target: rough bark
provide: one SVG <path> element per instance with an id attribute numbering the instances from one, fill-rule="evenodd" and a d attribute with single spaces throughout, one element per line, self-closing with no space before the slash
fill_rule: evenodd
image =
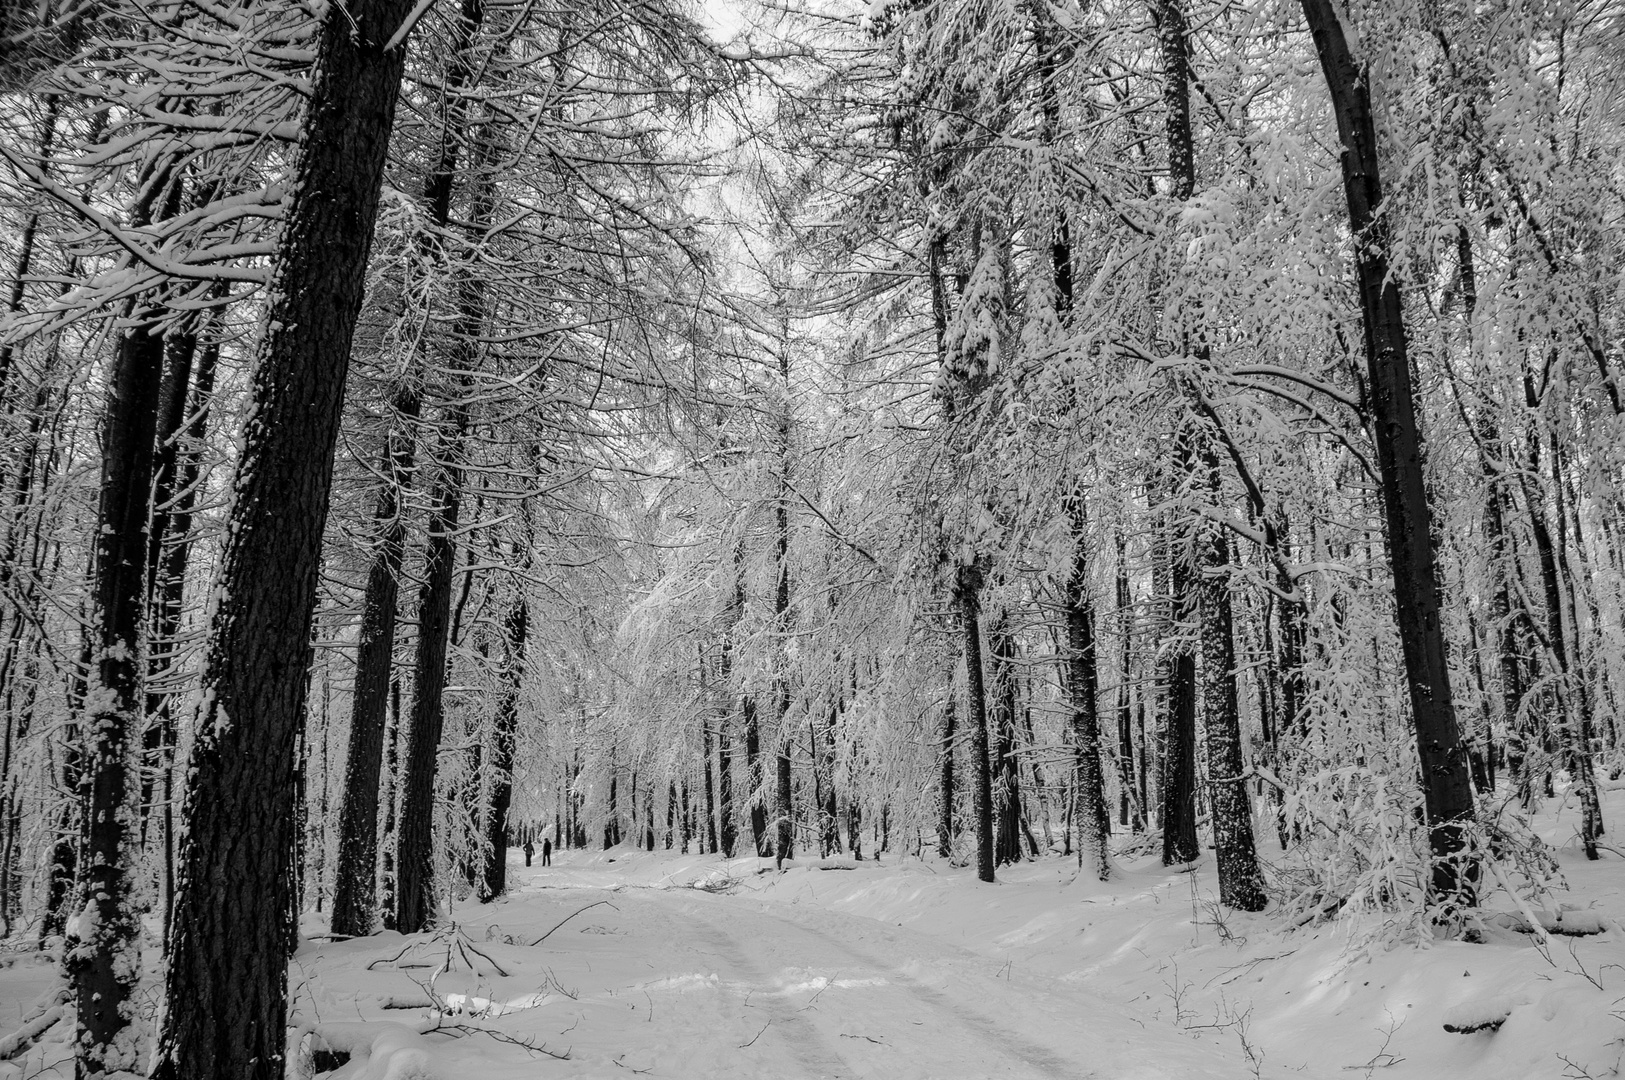
<path id="1" fill-rule="evenodd" d="M 411 6 L 404 0 L 352 0 L 345 18 L 335 8 L 322 27 L 304 132 L 260 337 L 251 394 L 255 404 L 233 484 L 233 500 L 203 678 L 205 708 L 190 759 L 184 833 L 159 1048 L 156 1080 L 228 1076 L 238 1080 L 281 1080 L 286 1044 L 285 936 L 292 848 L 294 750 L 303 708 L 318 565 L 351 340 L 361 301 L 385 155 L 405 53 L 382 48 Z"/>

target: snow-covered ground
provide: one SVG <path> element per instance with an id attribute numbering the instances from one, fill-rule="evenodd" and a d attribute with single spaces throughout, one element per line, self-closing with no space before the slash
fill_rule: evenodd
<path id="1" fill-rule="evenodd" d="M 1625 906 L 1625 857 L 1588 865 L 1568 843 L 1561 852 L 1573 907 L 1601 916 L 1604 934 L 1556 938 L 1544 955 L 1526 934 L 1496 931 L 1484 945 L 1442 940 L 1422 949 L 1354 947 L 1370 937 L 1350 920 L 1289 932 L 1276 916 L 1227 913 L 1215 905 L 1211 867 L 1169 872 L 1153 858 L 1123 862 L 1121 880 L 1101 886 L 1059 858 L 1006 868 L 991 887 L 937 861 L 799 863 L 776 873 L 770 863 L 631 851 L 558 853 L 552 868 L 513 866 L 514 892 L 496 905 L 456 905 L 451 924 L 434 934 L 306 943 L 293 963 L 298 1076 L 335 1068 L 340 1080 L 503 1080 L 522 1077 L 1357 1077 L 1506 1079 L 1617 1076 L 1625 1049 L 1625 935 L 1611 921 Z M 21 1029 L 34 1003 L 60 983 L 54 966 L 19 948 L 0 961 L 0 1028 Z M 71 1074 L 64 1022 L 33 1048 L 0 1067 L 0 1077 Z M 1573 831 L 1567 816 L 1544 816 L 1541 830 L 1556 843 Z M 1610 792 L 1607 821 L 1625 823 L 1625 793 Z M 1503 895 L 1489 896 L 1487 907 L 1513 912 Z"/>

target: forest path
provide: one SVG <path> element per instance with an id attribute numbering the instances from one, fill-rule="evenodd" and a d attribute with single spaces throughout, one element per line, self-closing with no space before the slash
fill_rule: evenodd
<path id="1" fill-rule="evenodd" d="M 630 884 L 609 866 L 516 869 L 515 891 L 493 907 L 466 909 L 465 931 L 478 938 L 482 914 L 507 937 L 530 940 L 579 910 L 540 946 L 508 946 L 501 953 L 529 969 L 546 962 L 549 977 L 578 996 L 501 1018 L 514 1036 L 545 1036 L 549 1046 L 571 1045 L 573 1062 L 551 1065 L 550 1075 L 831 1078 L 1019 1078 L 1025 1080 L 1248 1077 L 1252 1069 L 1234 1048 L 1182 1034 L 1166 1022 L 1095 993 L 1083 981 L 1023 972 L 934 936 L 808 903 L 762 900 L 742 891 L 719 894 L 672 884 Z"/>

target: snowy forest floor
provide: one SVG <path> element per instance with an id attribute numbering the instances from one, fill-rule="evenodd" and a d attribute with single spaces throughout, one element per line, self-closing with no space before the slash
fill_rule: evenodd
<path id="1" fill-rule="evenodd" d="M 512 894 L 494 905 L 458 904 L 438 933 L 305 943 L 292 964 L 297 1076 L 331 1075 L 339 1080 L 495 1080 L 523 1077 L 1185 1077 L 1580 1078 L 1618 1075 L 1625 1050 L 1625 933 L 1613 921 L 1625 913 L 1625 858 L 1587 864 L 1572 843 L 1573 815 L 1554 800 L 1537 822 L 1559 852 L 1570 887 L 1563 906 L 1599 913 L 1608 929 L 1598 936 L 1554 938 L 1548 960 L 1524 933 L 1496 933 L 1490 942 L 1371 947 L 1371 924 L 1355 918 L 1290 932 L 1278 916 L 1229 913 L 1217 907 L 1210 859 L 1191 872 L 1165 870 L 1155 857 L 1120 860 L 1120 879 L 1100 885 L 1059 857 L 1003 868 L 995 886 L 936 860 L 800 862 L 775 873 L 769 861 L 629 851 L 557 853 L 552 868 L 511 866 Z M 0 958 L 0 1030 L 17 1031 L 62 982 L 53 962 L 21 941 Z M 68 1018 L 0 1068 L 0 1078 L 72 1075 Z M 1605 820 L 1625 828 L 1625 792 L 1609 792 Z M 1443 1026 L 1503 1018 L 1500 1029 L 1453 1035 Z M 1489 895 L 1489 910 L 1514 911 L 1504 894 Z M 157 954 L 150 949 L 151 987 L 155 998 Z"/>

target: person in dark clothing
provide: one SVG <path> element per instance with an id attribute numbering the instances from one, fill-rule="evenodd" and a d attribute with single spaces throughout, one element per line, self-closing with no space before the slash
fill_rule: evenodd
<path id="1" fill-rule="evenodd" d="M 544 838 L 542 849 L 542 866 L 551 866 L 552 843 L 550 838 Z"/>
<path id="2" fill-rule="evenodd" d="M 525 859 L 525 864 L 528 868 L 532 863 L 532 859 L 535 849 L 534 844 L 531 840 L 527 839 L 523 847 Z"/>

